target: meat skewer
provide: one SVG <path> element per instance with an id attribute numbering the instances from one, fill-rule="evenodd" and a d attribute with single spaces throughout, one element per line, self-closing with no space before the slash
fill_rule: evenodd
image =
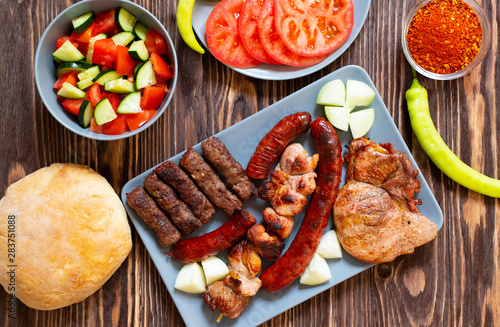
<path id="1" fill-rule="evenodd" d="M 202 226 L 202 222 L 197 218 L 185 203 L 180 200 L 174 190 L 164 182 L 160 180 L 155 172 L 151 172 L 145 179 L 144 186 L 147 192 L 154 198 L 161 209 L 168 214 L 172 222 L 179 230 L 182 236 L 187 236 Z"/>
<path id="2" fill-rule="evenodd" d="M 215 208 L 207 198 L 197 187 L 189 177 L 178 165 L 171 161 L 166 161 L 154 169 L 155 171 L 161 179 L 171 186 L 176 189 L 182 199 L 192 210 L 196 217 L 197 217 L 205 224 L 209 221 L 215 212 Z"/>
<path id="3" fill-rule="evenodd" d="M 242 201 L 246 201 L 252 196 L 255 186 L 248 176 L 246 174 L 241 164 L 237 162 L 222 142 L 217 137 L 213 137 L 201 143 L 201 148 L 206 159 L 214 166 L 216 170 L 224 176 L 228 185 Z"/>
<path id="4" fill-rule="evenodd" d="M 128 205 L 134 209 L 138 215 L 155 233 L 161 246 L 166 248 L 176 243 L 181 239 L 181 235 L 174 225 L 170 221 L 166 215 L 161 210 L 155 202 L 146 192 L 142 187 L 139 186 L 126 195 Z"/>
<path id="5" fill-rule="evenodd" d="M 192 148 L 189 148 L 184 154 L 180 160 L 180 166 L 184 168 L 191 176 L 195 181 L 198 186 L 216 207 L 220 208 L 226 214 L 231 217 L 236 210 L 241 210 L 242 206 L 242 202 L 232 193 L 228 190 L 222 181 L 215 172 L 204 160 L 199 153 Z"/>

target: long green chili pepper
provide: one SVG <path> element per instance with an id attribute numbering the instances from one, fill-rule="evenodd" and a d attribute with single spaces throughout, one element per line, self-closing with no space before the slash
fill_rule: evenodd
<path id="1" fill-rule="evenodd" d="M 461 161 L 449 148 L 443 140 L 436 129 L 430 115 L 427 93 L 426 89 L 419 84 L 415 70 L 413 70 L 413 83 L 406 93 L 406 99 L 412 127 L 417 138 L 422 147 L 430 158 L 439 169 L 450 178 L 459 184 L 473 191 L 492 197 L 500 198 L 500 180 L 494 179 L 484 175 L 478 172 Z"/>
<path id="2" fill-rule="evenodd" d="M 193 31 L 192 24 L 192 13 L 195 0 L 179 0 L 177 8 L 176 17 L 177 23 L 181 37 L 190 48 L 204 55 L 205 51 L 198 42 Z"/>

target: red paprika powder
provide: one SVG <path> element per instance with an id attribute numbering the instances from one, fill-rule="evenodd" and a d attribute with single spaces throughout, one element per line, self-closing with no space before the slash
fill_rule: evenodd
<path id="1" fill-rule="evenodd" d="M 428 71 L 439 74 L 450 74 L 463 69 L 472 62 L 478 54 L 482 39 L 482 32 L 479 20 L 474 10 L 462 0 L 433 0 L 418 9 L 410 23 L 406 37 L 409 52 L 418 65 Z"/>

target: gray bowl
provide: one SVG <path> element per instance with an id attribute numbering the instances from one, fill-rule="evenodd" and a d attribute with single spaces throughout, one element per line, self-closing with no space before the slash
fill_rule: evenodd
<path id="1" fill-rule="evenodd" d="M 73 132 L 91 139 L 102 140 L 114 140 L 126 138 L 141 132 L 153 124 L 164 112 L 171 100 L 177 83 L 178 71 L 177 57 L 173 43 L 169 35 L 163 25 L 149 12 L 140 6 L 129 1 L 121 0 L 85 0 L 69 7 L 63 11 L 52 21 L 43 34 L 38 45 L 35 56 L 35 79 L 38 91 L 44 104 L 50 113 L 64 126 Z M 55 50 L 56 41 L 61 35 L 68 34 L 72 27 L 71 20 L 72 19 L 92 10 L 96 13 L 119 7 L 123 7 L 137 18 L 145 26 L 156 30 L 164 37 L 167 45 L 168 53 L 167 57 L 172 70 L 173 78 L 168 81 L 168 91 L 161 106 L 157 110 L 154 116 L 145 124 L 136 130 L 119 135 L 108 135 L 92 133 L 87 129 L 82 128 L 79 124 L 75 116 L 66 112 L 58 101 L 55 93 L 52 87 L 56 81 L 55 66 L 53 62 L 52 54 Z"/>

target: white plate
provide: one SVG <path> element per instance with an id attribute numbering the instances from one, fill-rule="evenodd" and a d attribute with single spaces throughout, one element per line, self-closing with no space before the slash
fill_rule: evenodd
<path id="1" fill-rule="evenodd" d="M 182 265 L 167 255 L 167 250 L 160 247 L 155 235 L 126 203 L 126 194 L 139 185 L 143 186 L 145 177 L 155 168 L 151 169 L 129 181 L 122 190 L 122 199 L 129 215 L 152 258 L 163 280 L 187 326 L 197 327 L 206 326 L 253 326 L 258 325 L 372 266 L 362 262 L 343 252 L 343 259 L 327 260 L 332 274 L 332 279 L 320 286 L 306 286 L 299 284 L 298 280 L 279 292 L 271 294 L 261 290 L 250 301 L 248 306 L 238 318 L 232 319 L 224 317 L 220 323 L 215 323 L 219 313 L 213 313 L 204 302 L 201 295 L 191 295 L 174 289 L 174 283 L 178 272 Z M 329 81 L 339 78 L 343 80 L 354 79 L 362 81 L 375 88 L 370 78 L 364 70 L 357 66 L 347 66 L 332 73 L 223 131 L 216 135 L 226 146 L 235 158 L 245 168 L 260 139 L 282 118 L 297 111 L 309 111 L 313 119 L 324 115 L 323 108 L 314 103 L 321 87 Z M 370 107 L 375 108 L 375 122 L 367 136 L 373 141 L 379 143 L 391 142 L 396 149 L 406 153 L 414 168 L 418 170 L 417 166 L 378 92 Z M 441 227 L 443 220 L 442 212 L 428 185 L 420 174 L 421 190 L 416 196 L 424 203 L 419 207 L 420 212 Z M 266 201 L 253 198 L 244 204 L 244 209 L 250 211 L 258 221 L 262 221 L 262 211 L 268 205 Z M 193 236 L 201 235 L 216 228 L 228 219 L 219 209 L 209 224 L 205 225 L 193 234 Z M 309 153 L 315 153 L 314 143 L 308 132 L 294 141 L 301 142 Z M 286 250 L 302 222 L 303 214 L 295 216 L 294 232 L 286 241 Z M 352 138 L 348 132 L 337 132 L 343 146 L 350 143 Z M 181 153 L 169 159 L 178 163 Z M 219 254 L 220 259 L 226 260 L 227 252 Z M 270 264 L 263 259 L 263 270 Z M 201 153 L 200 143 L 193 148 Z M 332 218 L 331 218 L 326 231 L 331 229 Z"/>
<path id="2" fill-rule="evenodd" d="M 263 64 L 250 68 L 238 68 L 229 66 L 234 70 L 242 74 L 259 79 L 270 80 L 286 80 L 301 77 L 310 74 L 319 70 L 330 64 L 342 54 L 350 45 L 358 35 L 365 21 L 370 5 L 371 0 L 353 0 L 354 10 L 354 21 L 352 31 L 347 41 L 322 62 L 312 66 L 300 68 L 282 65 Z M 205 34 L 205 24 L 209 15 L 218 2 L 215 0 L 197 0 L 194 5 L 192 19 L 193 28 L 202 44 L 208 49 Z"/>

